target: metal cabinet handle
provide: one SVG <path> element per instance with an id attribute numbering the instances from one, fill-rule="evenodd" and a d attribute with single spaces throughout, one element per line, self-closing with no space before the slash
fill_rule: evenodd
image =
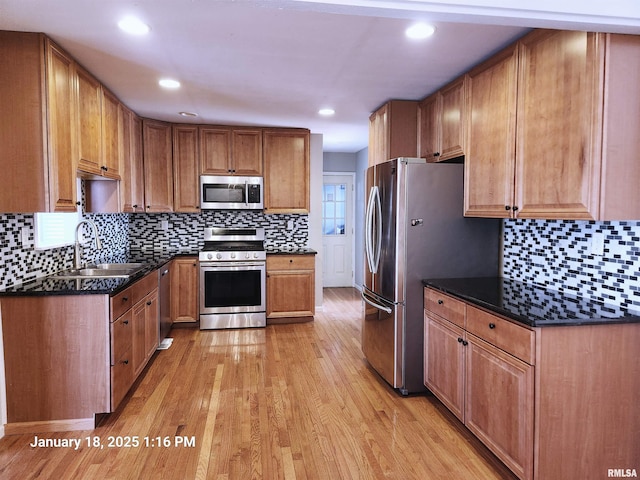
<path id="1" fill-rule="evenodd" d="M 130 323 L 128 322 L 130 321 L 127 320 L 123 321 L 123 323 L 124 325 L 128 325 Z"/>
<path id="2" fill-rule="evenodd" d="M 146 305 L 150 306 L 152 303 L 152 301 L 148 301 L 147 300 Z"/>
<path id="3" fill-rule="evenodd" d="M 439 298 L 438 303 L 440 305 L 444 304 L 444 302 L 441 298 L 440 300 Z"/>
<path id="4" fill-rule="evenodd" d="M 125 361 L 124 359 L 121 363 L 125 365 L 128 365 L 129 361 L 127 358 Z"/>
<path id="5" fill-rule="evenodd" d="M 496 325 L 493 323 L 489 323 L 489 328 L 491 329 L 495 329 Z"/>

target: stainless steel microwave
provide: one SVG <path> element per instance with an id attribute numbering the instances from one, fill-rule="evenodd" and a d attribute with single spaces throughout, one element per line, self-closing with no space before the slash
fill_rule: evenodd
<path id="1" fill-rule="evenodd" d="M 200 188 L 201 210 L 226 210 L 224 209 L 244 210 L 248 209 L 261 210 L 264 208 L 263 199 L 263 178 L 251 176 L 206 176 L 204 175 L 200 177 Z"/>

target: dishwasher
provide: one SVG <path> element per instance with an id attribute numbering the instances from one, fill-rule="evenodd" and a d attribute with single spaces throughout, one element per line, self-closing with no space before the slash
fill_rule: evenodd
<path id="1" fill-rule="evenodd" d="M 158 271 L 159 299 L 159 330 L 158 349 L 163 350 L 169 348 L 172 342 L 172 338 L 166 338 L 172 326 L 170 307 L 170 263 L 168 262 L 160 267 Z"/>

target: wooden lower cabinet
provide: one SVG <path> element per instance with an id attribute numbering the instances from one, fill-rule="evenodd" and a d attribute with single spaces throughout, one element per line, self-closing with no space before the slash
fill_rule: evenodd
<path id="1" fill-rule="evenodd" d="M 267 276 L 266 288 L 267 304 L 267 323 L 282 323 L 286 321 L 307 321 L 312 320 L 315 313 L 315 255 L 268 255 L 266 264 Z"/>
<path id="2" fill-rule="evenodd" d="M 198 295 L 199 291 L 198 276 L 198 260 L 196 256 L 176 258 L 172 261 L 171 270 L 171 318 L 174 323 L 181 323 L 185 324 L 198 322 L 199 318 L 199 310 Z"/>
<path id="3" fill-rule="evenodd" d="M 640 363 L 637 358 L 637 345 L 640 340 L 640 323 L 587 325 L 528 328 L 428 287 L 425 291 L 425 384 L 518 478 L 541 480 L 560 478 L 601 479 L 607 476 L 608 469 L 637 465 L 639 460 L 637 447 L 640 443 L 640 418 L 633 413 L 640 386 Z"/>
<path id="4" fill-rule="evenodd" d="M 471 334 L 467 334 L 465 349 L 465 407 L 464 424 L 486 445 L 520 478 L 532 478 L 533 471 L 534 367 L 496 348 Z"/>
<path id="5" fill-rule="evenodd" d="M 4 362 L 6 381 L 6 405 L 7 421 L 4 434 L 18 434 L 74 430 L 90 430 L 94 428 L 96 414 L 114 412 L 156 349 L 158 340 L 158 271 L 153 271 L 114 296 L 101 294 L 69 295 L 4 296 L 0 298 L 0 313 L 4 343 Z"/>

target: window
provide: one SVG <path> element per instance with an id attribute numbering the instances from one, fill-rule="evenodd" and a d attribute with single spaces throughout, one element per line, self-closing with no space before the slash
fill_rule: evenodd
<path id="1" fill-rule="evenodd" d="M 337 184 L 325 183 L 323 186 L 323 235 L 345 235 L 346 198 L 346 184 Z"/>

